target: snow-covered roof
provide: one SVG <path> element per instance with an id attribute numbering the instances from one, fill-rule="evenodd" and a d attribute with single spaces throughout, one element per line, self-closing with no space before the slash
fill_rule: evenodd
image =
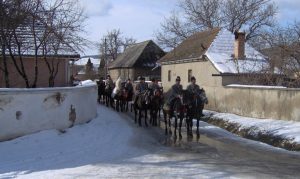
<path id="1" fill-rule="evenodd" d="M 262 54 L 246 43 L 245 44 L 245 54 L 246 58 L 242 60 L 235 60 L 233 55 L 234 51 L 234 46 L 235 36 L 229 30 L 222 29 L 217 35 L 211 45 L 208 49 L 205 54 L 211 62 L 212 62 L 219 72 L 224 73 L 245 73 L 258 72 L 263 70 L 268 67 L 268 63 L 266 59 Z"/>
<path id="2" fill-rule="evenodd" d="M 179 45 L 173 50 L 163 57 L 160 61 L 162 64 L 187 62 L 190 60 L 199 60 L 204 59 L 203 57 L 208 57 L 208 58 L 220 73 L 247 73 L 258 72 L 264 70 L 269 66 L 267 61 L 265 57 L 259 52 L 246 43 L 245 44 L 245 59 L 239 60 L 234 59 L 234 46 L 235 38 L 234 34 L 227 30 L 223 29 L 215 28 L 207 31 L 199 32 L 189 37 Z"/>

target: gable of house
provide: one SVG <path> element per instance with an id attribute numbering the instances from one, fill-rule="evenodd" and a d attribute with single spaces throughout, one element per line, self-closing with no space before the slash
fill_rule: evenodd
<path id="1" fill-rule="evenodd" d="M 167 64 L 171 64 L 197 61 L 198 60 L 209 60 L 220 73 L 231 73 L 235 74 L 242 73 L 249 73 L 258 72 L 267 69 L 269 66 L 267 61 L 265 57 L 260 53 L 246 43 L 245 44 L 245 58 L 242 60 L 238 60 L 234 58 L 234 46 L 235 36 L 229 30 L 216 28 L 207 31 L 199 32 L 191 36 L 184 41 L 173 50 L 163 57 L 160 61 L 161 65 Z"/>
<path id="2" fill-rule="evenodd" d="M 162 59 L 161 57 L 160 63 L 165 64 L 175 62 L 173 63 L 177 63 L 181 61 L 186 60 L 198 59 L 202 57 L 210 46 L 213 41 L 216 37 L 216 36 L 220 31 L 219 27 L 214 29 L 196 33 L 185 40 L 174 49 L 170 52 L 166 54 Z"/>
<path id="3" fill-rule="evenodd" d="M 124 53 L 120 54 L 116 60 L 110 64 L 109 69 L 121 68 L 146 67 L 150 68 L 154 68 L 157 60 L 158 60 L 165 54 L 163 50 L 159 47 L 151 40 L 143 42 L 132 45 L 125 50 Z"/>

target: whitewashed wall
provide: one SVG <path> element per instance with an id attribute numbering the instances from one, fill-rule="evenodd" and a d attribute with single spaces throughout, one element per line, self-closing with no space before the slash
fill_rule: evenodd
<path id="1" fill-rule="evenodd" d="M 97 90 L 96 85 L 88 85 L 86 86 L 59 88 L 28 89 L 0 89 L 0 141 L 6 140 L 48 129 L 65 129 L 73 125 L 72 118 L 74 121 L 74 125 L 87 122 L 96 117 L 97 113 Z"/>

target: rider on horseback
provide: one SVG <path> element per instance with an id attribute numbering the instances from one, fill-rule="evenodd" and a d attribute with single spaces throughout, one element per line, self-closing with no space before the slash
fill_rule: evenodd
<path id="1" fill-rule="evenodd" d="M 148 85 L 145 81 L 145 78 L 141 76 L 139 78 L 139 83 L 136 85 L 135 90 L 135 98 L 134 102 L 136 103 L 137 97 L 142 94 L 143 94 L 147 91 L 148 87 Z"/>
<path id="2" fill-rule="evenodd" d="M 161 89 L 159 85 L 158 86 L 157 81 L 154 77 L 153 79 L 152 77 L 151 82 L 148 87 L 149 92 L 150 90 L 150 95 L 153 96 L 155 91 L 156 90 Z"/>
<path id="3" fill-rule="evenodd" d="M 176 83 L 172 86 L 171 91 L 171 93 L 168 99 L 167 104 L 170 108 L 171 111 L 173 111 L 174 105 L 175 100 L 178 98 L 180 98 L 180 96 L 182 93 L 183 88 L 181 84 L 180 83 L 181 80 L 179 76 L 177 76 L 176 81 Z"/>
<path id="4" fill-rule="evenodd" d="M 131 79 L 129 78 L 126 83 L 125 86 L 125 88 L 128 92 L 128 100 L 132 101 L 130 100 L 132 100 L 133 92 L 133 86 L 131 82 Z"/>
<path id="5" fill-rule="evenodd" d="M 191 78 L 191 83 L 187 86 L 187 90 L 190 94 L 194 94 L 193 95 L 197 93 L 200 89 L 199 85 L 196 84 L 196 79 L 193 75 Z"/>
<path id="6" fill-rule="evenodd" d="M 113 80 L 112 80 L 110 75 L 107 75 L 107 78 L 105 82 L 105 88 L 106 90 L 111 89 L 111 91 L 114 87 L 114 85 Z"/>

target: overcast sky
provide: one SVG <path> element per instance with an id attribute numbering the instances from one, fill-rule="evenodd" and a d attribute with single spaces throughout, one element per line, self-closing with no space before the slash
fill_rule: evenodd
<path id="1" fill-rule="evenodd" d="M 132 37 L 140 41 L 154 39 L 154 31 L 158 29 L 164 18 L 169 16 L 171 11 L 176 7 L 177 0 L 80 0 L 85 9 L 88 16 L 88 19 L 86 23 L 87 39 L 95 42 L 99 42 L 102 36 L 108 31 L 114 29 L 120 29 L 125 37 Z M 277 18 L 282 24 L 286 24 L 288 21 L 292 22 L 296 20 L 300 20 L 300 0 L 273 0 L 277 3 L 279 12 Z M 99 53 L 96 47 L 92 47 L 85 51 L 86 55 L 94 55 Z"/>

